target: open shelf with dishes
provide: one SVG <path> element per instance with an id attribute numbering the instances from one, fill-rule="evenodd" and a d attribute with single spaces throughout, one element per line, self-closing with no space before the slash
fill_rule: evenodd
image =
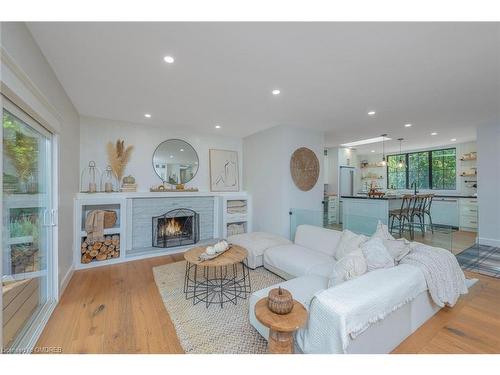
<path id="1" fill-rule="evenodd" d="M 463 154 L 460 158 L 461 161 L 473 161 L 477 160 L 477 152 L 471 152 Z"/>
<path id="2" fill-rule="evenodd" d="M 385 168 L 385 166 L 381 164 L 361 164 L 360 168 L 363 169 L 372 169 L 381 168 Z"/>

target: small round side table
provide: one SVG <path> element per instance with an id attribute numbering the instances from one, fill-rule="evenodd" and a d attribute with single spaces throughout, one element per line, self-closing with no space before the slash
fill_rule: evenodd
<path id="1" fill-rule="evenodd" d="M 290 354 L 294 353 L 294 332 L 303 326 L 307 321 L 308 312 L 300 302 L 294 300 L 292 311 L 290 313 L 282 315 L 274 313 L 267 307 L 267 297 L 259 300 L 255 306 L 255 314 L 257 319 L 264 325 L 270 329 L 268 345 L 268 349 L 269 353 L 278 354 Z"/>

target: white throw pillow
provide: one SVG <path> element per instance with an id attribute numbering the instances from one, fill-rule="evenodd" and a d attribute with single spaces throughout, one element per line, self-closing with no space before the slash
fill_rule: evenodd
<path id="1" fill-rule="evenodd" d="M 381 268 L 387 268 L 394 267 L 395 264 L 394 259 L 385 247 L 381 238 L 372 238 L 360 246 L 364 256 L 366 260 L 368 271 L 370 271 Z"/>
<path id="2" fill-rule="evenodd" d="M 357 250 L 353 251 L 335 263 L 332 273 L 329 279 L 328 288 L 334 286 L 346 281 L 362 275 L 367 272 L 367 264 L 362 252 L 359 248 Z"/>
<path id="3" fill-rule="evenodd" d="M 395 239 L 390 233 L 388 229 L 388 226 L 384 224 L 379 220 L 377 226 L 377 228 L 375 232 L 372 236 L 371 238 L 379 238 L 383 240 L 395 240 Z"/>
<path id="4" fill-rule="evenodd" d="M 410 242 L 403 238 L 402 239 L 392 240 L 383 240 L 383 243 L 388 252 L 389 252 L 395 261 L 398 262 L 411 251 Z"/>
<path id="5" fill-rule="evenodd" d="M 367 240 L 367 237 L 363 235 L 358 235 L 346 229 L 343 231 L 342 236 L 339 242 L 335 251 L 335 257 L 338 261 L 353 251 L 358 250 L 360 245 Z"/>

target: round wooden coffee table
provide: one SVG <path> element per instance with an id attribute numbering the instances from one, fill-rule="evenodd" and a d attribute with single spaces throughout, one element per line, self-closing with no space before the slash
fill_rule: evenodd
<path id="1" fill-rule="evenodd" d="M 292 354 L 294 351 L 294 332 L 304 325 L 307 321 L 308 312 L 300 302 L 294 300 L 294 304 L 291 312 L 287 314 L 282 315 L 274 313 L 268 308 L 267 297 L 259 300 L 255 306 L 255 313 L 256 317 L 262 324 L 270 329 L 268 344 L 268 349 L 269 353 L 278 354 Z"/>
<path id="2" fill-rule="evenodd" d="M 248 253 L 246 249 L 237 245 L 233 245 L 230 249 L 214 259 L 202 261 L 198 258 L 206 249 L 206 247 L 196 247 L 184 253 L 184 257 L 186 261 L 186 265 L 184 285 L 184 292 L 187 299 L 192 299 L 195 305 L 201 302 L 205 304 L 207 308 L 213 304 L 218 304 L 222 308 L 225 303 L 230 302 L 236 305 L 238 298 L 246 299 L 251 294 L 251 286 L 247 259 Z"/>

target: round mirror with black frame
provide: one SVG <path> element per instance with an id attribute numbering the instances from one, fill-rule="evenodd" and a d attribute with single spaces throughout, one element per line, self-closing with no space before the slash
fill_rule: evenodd
<path id="1" fill-rule="evenodd" d="M 155 150 L 152 159 L 153 169 L 163 182 L 173 185 L 185 184 L 192 180 L 198 171 L 199 163 L 198 155 L 194 148 L 188 143 L 179 139 L 169 139 L 159 144 Z"/>

